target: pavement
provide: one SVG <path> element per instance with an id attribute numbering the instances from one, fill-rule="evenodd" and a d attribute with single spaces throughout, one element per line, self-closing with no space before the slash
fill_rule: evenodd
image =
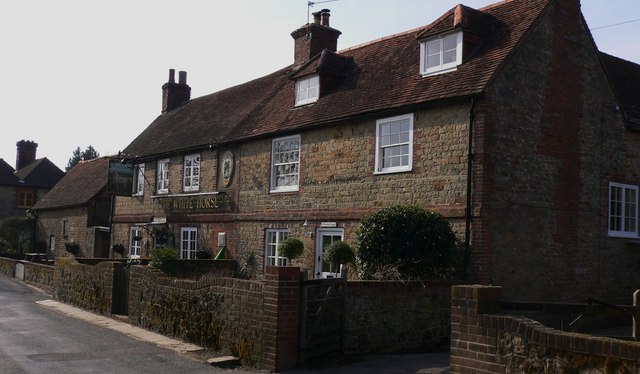
<path id="1" fill-rule="evenodd" d="M 286 373 L 296 374 L 307 373 L 329 374 L 352 373 L 402 373 L 435 374 L 449 373 L 449 353 L 445 352 L 435 353 L 363 356 L 351 356 L 325 360 L 306 367 L 286 371 Z M 164 336 L 118 320 L 89 312 L 85 310 L 53 300 L 48 299 L 35 302 L 43 307 L 51 309 L 59 313 L 116 331 L 140 341 L 151 343 L 187 356 L 207 362 L 215 366 L 246 372 L 261 372 L 254 369 L 239 366 L 233 363 L 237 362 L 237 358 L 226 356 L 207 357 L 203 352 L 208 352 L 205 348 Z"/>

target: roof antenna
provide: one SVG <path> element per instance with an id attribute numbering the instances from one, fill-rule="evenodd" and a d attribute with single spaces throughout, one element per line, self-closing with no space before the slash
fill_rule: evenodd
<path id="1" fill-rule="evenodd" d="M 325 3 L 339 1 L 337 0 L 323 0 L 321 1 L 308 1 L 307 6 L 308 6 L 307 17 L 307 39 L 309 39 L 310 41 L 312 34 L 311 36 L 310 19 L 310 13 L 311 7 L 312 7 L 316 4 L 320 4 Z"/>

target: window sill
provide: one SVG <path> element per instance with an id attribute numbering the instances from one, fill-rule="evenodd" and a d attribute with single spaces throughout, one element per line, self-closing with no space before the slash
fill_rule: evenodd
<path id="1" fill-rule="evenodd" d="M 374 172 L 374 175 L 396 174 L 399 173 L 407 173 L 412 171 L 412 168 L 405 168 L 401 169 L 390 169 L 378 171 Z"/>
<path id="2" fill-rule="evenodd" d="M 294 193 L 299 192 L 299 187 L 296 186 L 295 188 L 289 188 L 277 189 L 273 189 L 269 191 L 270 194 L 287 193 Z"/>

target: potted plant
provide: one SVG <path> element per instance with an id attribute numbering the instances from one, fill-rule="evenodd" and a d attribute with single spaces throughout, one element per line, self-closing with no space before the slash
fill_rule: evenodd
<path id="1" fill-rule="evenodd" d="M 304 249 L 304 245 L 302 241 L 296 238 L 288 238 L 280 243 L 278 247 L 278 251 L 279 255 L 288 259 L 288 266 L 291 261 L 300 257 Z"/>
<path id="2" fill-rule="evenodd" d="M 323 258 L 329 264 L 333 265 L 333 269 L 337 270 L 335 273 L 337 278 L 339 271 L 341 265 L 352 263 L 355 261 L 355 255 L 354 251 L 350 245 L 346 242 L 338 240 L 334 242 L 324 251 Z"/>

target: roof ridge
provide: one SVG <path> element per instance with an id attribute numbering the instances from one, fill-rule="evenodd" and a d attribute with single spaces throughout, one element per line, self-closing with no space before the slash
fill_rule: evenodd
<path id="1" fill-rule="evenodd" d="M 386 36 L 366 42 L 355 45 L 338 51 L 335 53 L 339 54 L 357 49 L 373 44 L 398 37 L 404 36 L 408 34 L 414 33 L 427 26 L 428 25 L 423 25 L 409 30 Z"/>

